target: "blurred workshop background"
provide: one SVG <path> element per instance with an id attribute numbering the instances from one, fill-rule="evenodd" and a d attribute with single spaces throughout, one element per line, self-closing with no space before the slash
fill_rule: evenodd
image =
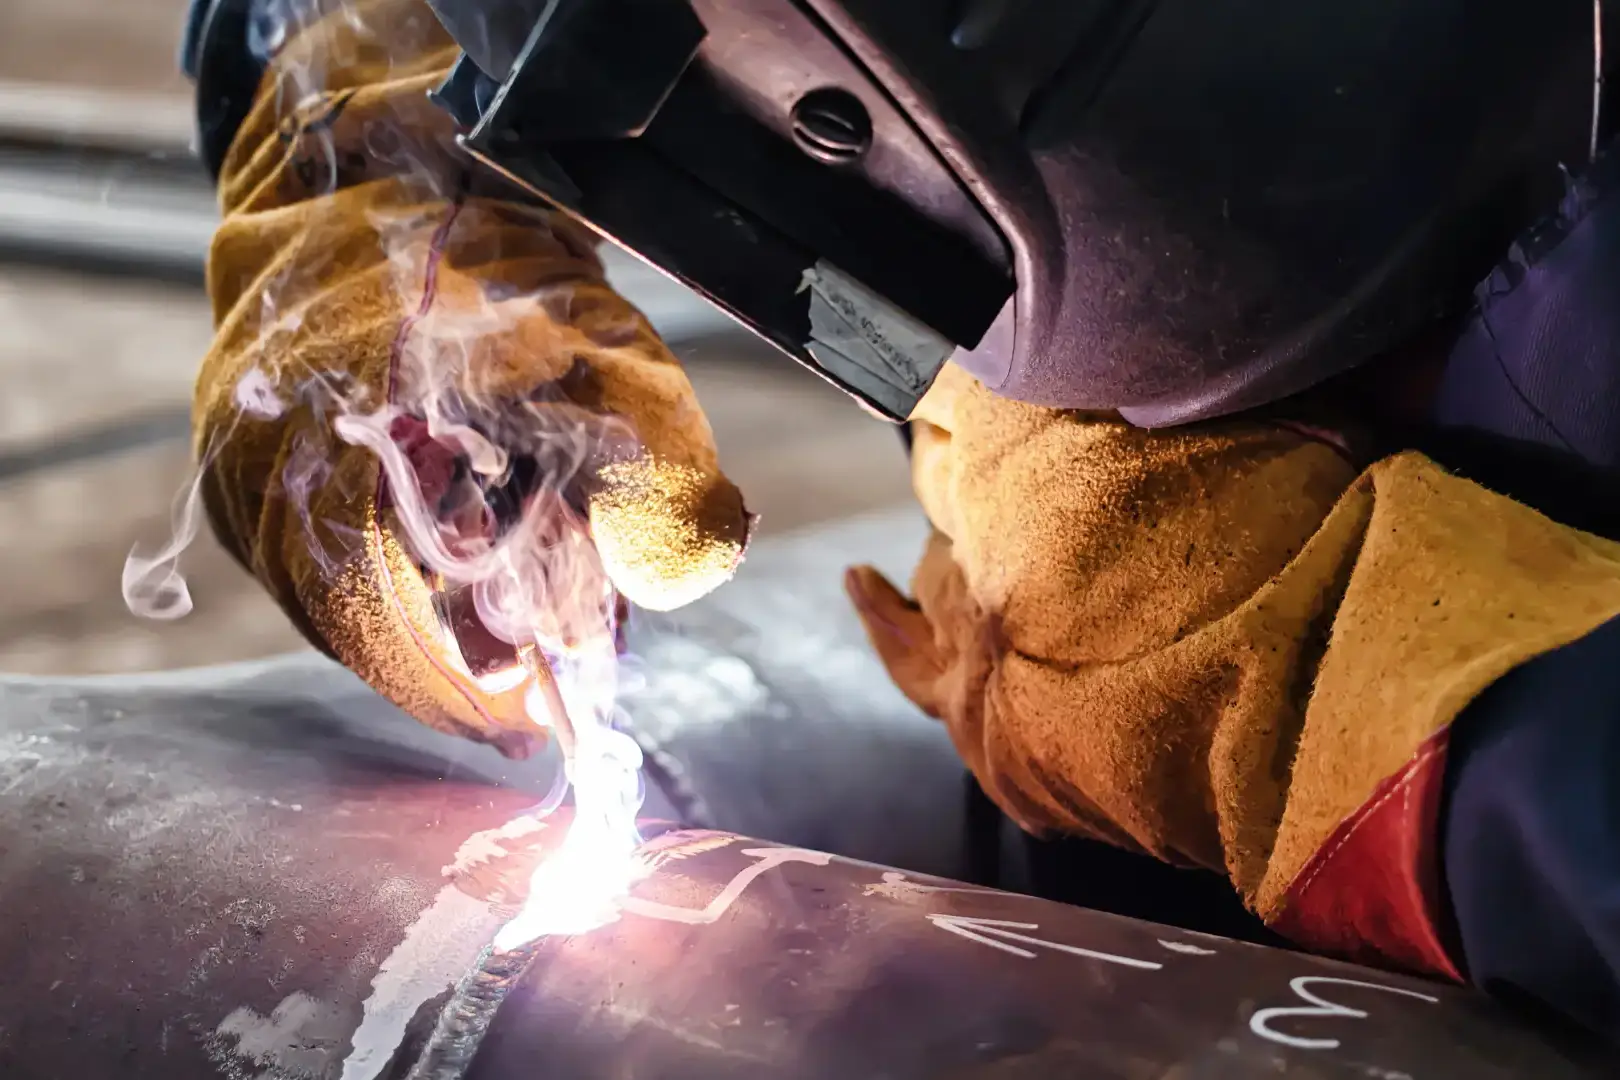
<path id="1" fill-rule="evenodd" d="M 181 563 L 197 606 L 173 624 L 142 621 L 126 612 L 119 587 L 124 558 L 133 544 L 159 545 L 169 537 L 171 506 L 189 480 L 188 401 L 195 368 L 211 336 L 201 269 L 214 214 L 212 193 L 189 152 L 192 104 L 174 60 L 186 0 L 2 0 L 0 9 L 0 671 L 47 675 L 155 670 L 264 656 L 303 646 L 279 614 L 204 532 Z M 895 433 L 786 360 L 740 336 L 714 311 L 635 263 L 620 260 L 615 269 L 622 288 L 648 311 L 686 360 L 711 418 L 726 466 L 761 516 L 765 538 L 906 499 L 906 469 Z"/>

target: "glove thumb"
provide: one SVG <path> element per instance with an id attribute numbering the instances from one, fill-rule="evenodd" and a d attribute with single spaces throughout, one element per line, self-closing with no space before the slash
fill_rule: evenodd
<path id="1" fill-rule="evenodd" d="M 589 503 L 590 530 L 604 568 L 615 588 L 635 605 L 654 611 L 674 610 L 703 596 L 733 576 L 746 548 L 753 519 L 744 506 L 741 492 L 721 474 L 679 461 L 645 454 L 602 468 Z"/>
<path id="2" fill-rule="evenodd" d="M 870 641 L 893 681 L 906 697 L 926 713 L 937 718 L 942 715 L 939 688 L 946 669 L 936 645 L 933 627 L 919 605 L 903 596 L 879 571 L 869 566 L 857 566 L 846 571 L 845 588 Z"/>
<path id="3" fill-rule="evenodd" d="M 614 588 L 634 605 L 666 612 L 696 600 L 732 577 L 741 561 L 755 522 L 739 490 L 720 470 L 712 430 L 679 363 L 641 313 L 601 282 L 578 282 L 565 291 L 554 289 L 548 309 L 547 338 L 510 343 L 526 355 L 537 344 L 540 352 L 573 357 L 586 372 L 568 392 L 574 403 L 627 425 L 629 437 L 616 452 L 592 467 L 586 506 L 592 542 Z"/>

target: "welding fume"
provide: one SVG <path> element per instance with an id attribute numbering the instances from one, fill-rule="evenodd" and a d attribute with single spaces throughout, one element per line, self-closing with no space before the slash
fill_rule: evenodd
<path id="1" fill-rule="evenodd" d="M 576 805 L 565 854 L 545 864 L 500 947 L 607 921 L 635 876 L 642 753 L 618 723 L 623 627 L 639 610 L 672 611 L 725 586 L 760 526 L 725 473 L 693 386 L 646 318 L 606 282 L 598 247 L 611 240 L 693 289 L 804 368 L 892 424 L 932 531 L 905 588 L 860 565 L 843 582 L 873 648 L 906 698 L 944 725 L 982 795 L 1065 875 L 1083 877 L 1097 844 L 1223 877 L 1232 902 L 1298 949 L 1481 988 L 1620 1036 L 1620 815 L 1613 716 L 1620 699 L 1620 313 L 1620 172 L 1600 2 L 1563 0 L 1537 6 L 1377 0 L 1349 11 L 1278 3 L 1069 4 L 950 0 L 194 0 L 183 55 L 196 91 L 198 142 L 223 210 L 208 269 L 217 332 L 195 385 L 196 504 L 219 539 L 312 643 L 425 725 L 524 757 L 557 738 Z M 172 566 L 143 564 L 125 583 L 138 609 Z"/>

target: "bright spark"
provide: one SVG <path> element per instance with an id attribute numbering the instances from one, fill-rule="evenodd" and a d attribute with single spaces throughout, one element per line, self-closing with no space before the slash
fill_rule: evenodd
<path id="1" fill-rule="evenodd" d="M 577 740 L 567 773 L 574 792 L 575 814 L 561 845 L 541 862 L 531 878 L 529 894 L 521 911 L 501 929 L 492 943 L 497 950 L 511 950 L 545 936 L 583 934 L 616 920 L 632 886 L 649 872 L 647 864 L 636 856 L 641 840 L 636 824 L 642 800 L 640 748 L 630 736 L 601 721 L 575 727 Z M 551 718 L 540 713 L 542 697 L 529 695 L 531 717 L 544 726 L 552 727 Z M 571 678 L 557 679 L 566 708 Z M 571 718 L 582 715 L 569 708 Z"/>

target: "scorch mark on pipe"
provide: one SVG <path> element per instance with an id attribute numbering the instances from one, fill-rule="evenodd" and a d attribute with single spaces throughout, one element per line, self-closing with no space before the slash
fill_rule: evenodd
<path id="1" fill-rule="evenodd" d="M 544 823 L 526 814 L 500 827 L 472 834 L 461 846 L 443 872 L 448 881 L 425 911 L 407 928 L 404 937 L 383 962 L 372 982 L 372 992 L 364 1003 L 362 1020 L 352 1039 L 352 1050 L 343 1062 L 341 1080 L 376 1080 L 404 1039 L 409 1022 L 424 1003 L 460 981 L 503 922 L 488 903 L 462 892 L 454 880 L 482 863 L 513 854 L 500 842 L 518 839 L 546 828 Z"/>

